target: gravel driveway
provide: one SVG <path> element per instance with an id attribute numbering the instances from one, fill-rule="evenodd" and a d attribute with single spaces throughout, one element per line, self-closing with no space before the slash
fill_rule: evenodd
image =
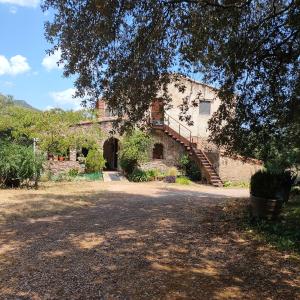
<path id="1" fill-rule="evenodd" d="M 256 241 L 237 227 L 239 215 L 233 216 L 235 220 L 226 218 L 225 205 L 237 198 L 244 202 L 248 195 L 248 190 L 215 188 L 204 186 L 190 186 L 168 185 L 161 183 L 138 184 L 115 182 L 109 183 L 82 182 L 45 186 L 38 190 L 0 190 L 0 299 L 287 299 L 300 299 L 300 262 L 292 256 L 278 252 L 262 242 Z"/>

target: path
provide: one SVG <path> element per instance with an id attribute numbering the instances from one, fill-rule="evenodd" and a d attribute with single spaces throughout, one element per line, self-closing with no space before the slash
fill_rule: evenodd
<path id="1" fill-rule="evenodd" d="M 63 184 L 47 187 L 37 191 L 0 191 L 0 299 L 296 299 L 300 297 L 299 261 L 294 260 L 262 243 L 248 237 L 237 227 L 236 222 L 225 219 L 224 203 L 235 197 L 247 197 L 249 193 L 245 190 L 192 186 L 186 187 L 161 183 L 145 184 L 137 184 L 118 182 L 101 183 L 100 182 Z"/>

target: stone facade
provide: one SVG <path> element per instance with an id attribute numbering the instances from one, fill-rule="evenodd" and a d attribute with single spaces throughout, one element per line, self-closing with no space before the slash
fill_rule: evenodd
<path id="1" fill-rule="evenodd" d="M 179 160 L 181 156 L 185 153 L 185 149 L 182 145 L 177 142 L 160 130 L 151 130 L 151 136 L 153 140 L 153 144 L 149 151 L 149 162 L 142 165 L 142 168 L 146 170 L 151 169 L 156 169 L 162 172 L 166 172 L 171 167 L 178 166 Z M 163 144 L 163 159 L 153 159 L 153 148 L 156 143 Z"/>
<path id="2" fill-rule="evenodd" d="M 240 158 L 232 158 L 227 156 L 221 155 L 219 157 L 219 175 L 223 181 L 242 182 L 248 182 L 254 173 L 262 168 L 262 164 L 256 161 L 252 160 L 244 161 Z"/>
<path id="3" fill-rule="evenodd" d="M 166 110 L 165 119 L 166 124 L 174 130 L 181 130 L 180 135 L 188 139 L 192 136 L 193 143 L 197 144 L 198 149 L 202 149 L 218 174 L 222 181 L 248 181 L 253 173 L 262 167 L 259 162 L 252 160 L 245 161 L 239 158 L 227 157 L 213 144 L 207 142 L 207 137 L 209 133 L 207 130 L 208 121 L 213 113 L 218 109 L 220 102 L 216 95 L 216 90 L 209 86 L 187 78 L 180 78 L 180 84 L 184 84 L 186 88 L 183 92 L 179 92 L 177 87 L 171 83 L 168 89 L 172 99 L 171 107 Z M 156 169 L 165 172 L 171 167 L 178 166 L 180 157 L 187 152 L 183 145 L 173 139 L 162 130 L 152 129 L 151 134 L 153 140 L 153 144 L 149 151 L 149 161 L 142 166 L 143 169 Z M 99 143 L 100 147 L 106 149 L 106 152 L 112 152 L 111 147 L 106 143 L 112 137 L 120 140 L 119 134 L 112 134 L 113 128 L 113 122 L 115 119 L 107 108 L 104 101 L 98 100 L 96 106 L 98 111 L 99 125 L 105 137 Z M 193 125 L 189 126 L 185 125 L 178 128 L 178 122 L 182 123 L 179 118 L 180 112 L 180 107 L 183 98 L 187 99 L 191 102 L 197 99 L 210 105 L 207 111 L 200 111 L 198 107 L 190 105 L 187 113 L 192 117 Z M 50 166 L 55 172 L 59 172 L 78 167 L 79 163 L 76 160 L 76 151 L 70 151 L 70 162 L 51 162 Z M 110 153 L 104 158 L 114 161 L 118 160 L 116 151 L 114 154 Z M 83 128 L 87 128 L 93 124 L 92 122 L 82 122 L 77 125 Z M 114 147 L 115 151 L 119 150 L 120 145 L 117 142 Z M 195 163 L 200 163 L 197 159 L 192 157 Z M 114 168 L 120 166 L 114 164 Z M 205 169 L 201 172 L 205 175 Z M 162 123 L 164 120 L 157 120 Z M 159 147 L 154 146 L 159 143 Z M 161 113 L 160 109 L 156 109 Z"/>
<path id="4" fill-rule="evenodd" d="M 47 161 L 45 166 L 44 167 L 45 171 L 50 171 L 52 175 L 57 175 L 61 173 L 65 173 L 72 169 L 76 169 L 80 172 L 84 172 L 84 168 L 80 165 L 78 161 L 72 161 L 68 160 L 64 161 L 58 161 L 50 160 L 48 161 Z"/>

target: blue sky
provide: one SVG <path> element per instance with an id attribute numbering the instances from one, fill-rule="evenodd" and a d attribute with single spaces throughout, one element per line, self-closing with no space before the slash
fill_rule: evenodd
<path id="1" fill-rule="evenodd" d="M 60 107 L 66 109 L 75 109 L 79 107 L 79 100 L 71 98 L 74 91 L 73 80 L 69 78 L 64 78 L 62 69 L 57 66 L 56 62 L 59 58 L 59 53 L 50 57 L 44 52 L 51 47 L 47 42 L 44 36 L 44 22 L 50 17 L 40 10 L 39 0 L 0 0 L 0 93 L 12 95 L 17 99 L 25 100 L 33 106 L 39 109 L 45 109 L 55 107 Z"/>

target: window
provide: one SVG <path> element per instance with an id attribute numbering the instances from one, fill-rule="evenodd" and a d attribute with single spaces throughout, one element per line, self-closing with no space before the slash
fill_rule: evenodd
<path id="1" fill-rule="evenodd" d="M 200 100 L 199 105 L 199 113 L 203 115 L 210 115 L 211 113 L 211 102 L 206 100 Z"/>
<path id="2" fill-rule="evenodd" d="M 153 152 L 153 159 L 163 159 L 163 145 L 159 143 L 157 143 L 154 145 Z"/>

